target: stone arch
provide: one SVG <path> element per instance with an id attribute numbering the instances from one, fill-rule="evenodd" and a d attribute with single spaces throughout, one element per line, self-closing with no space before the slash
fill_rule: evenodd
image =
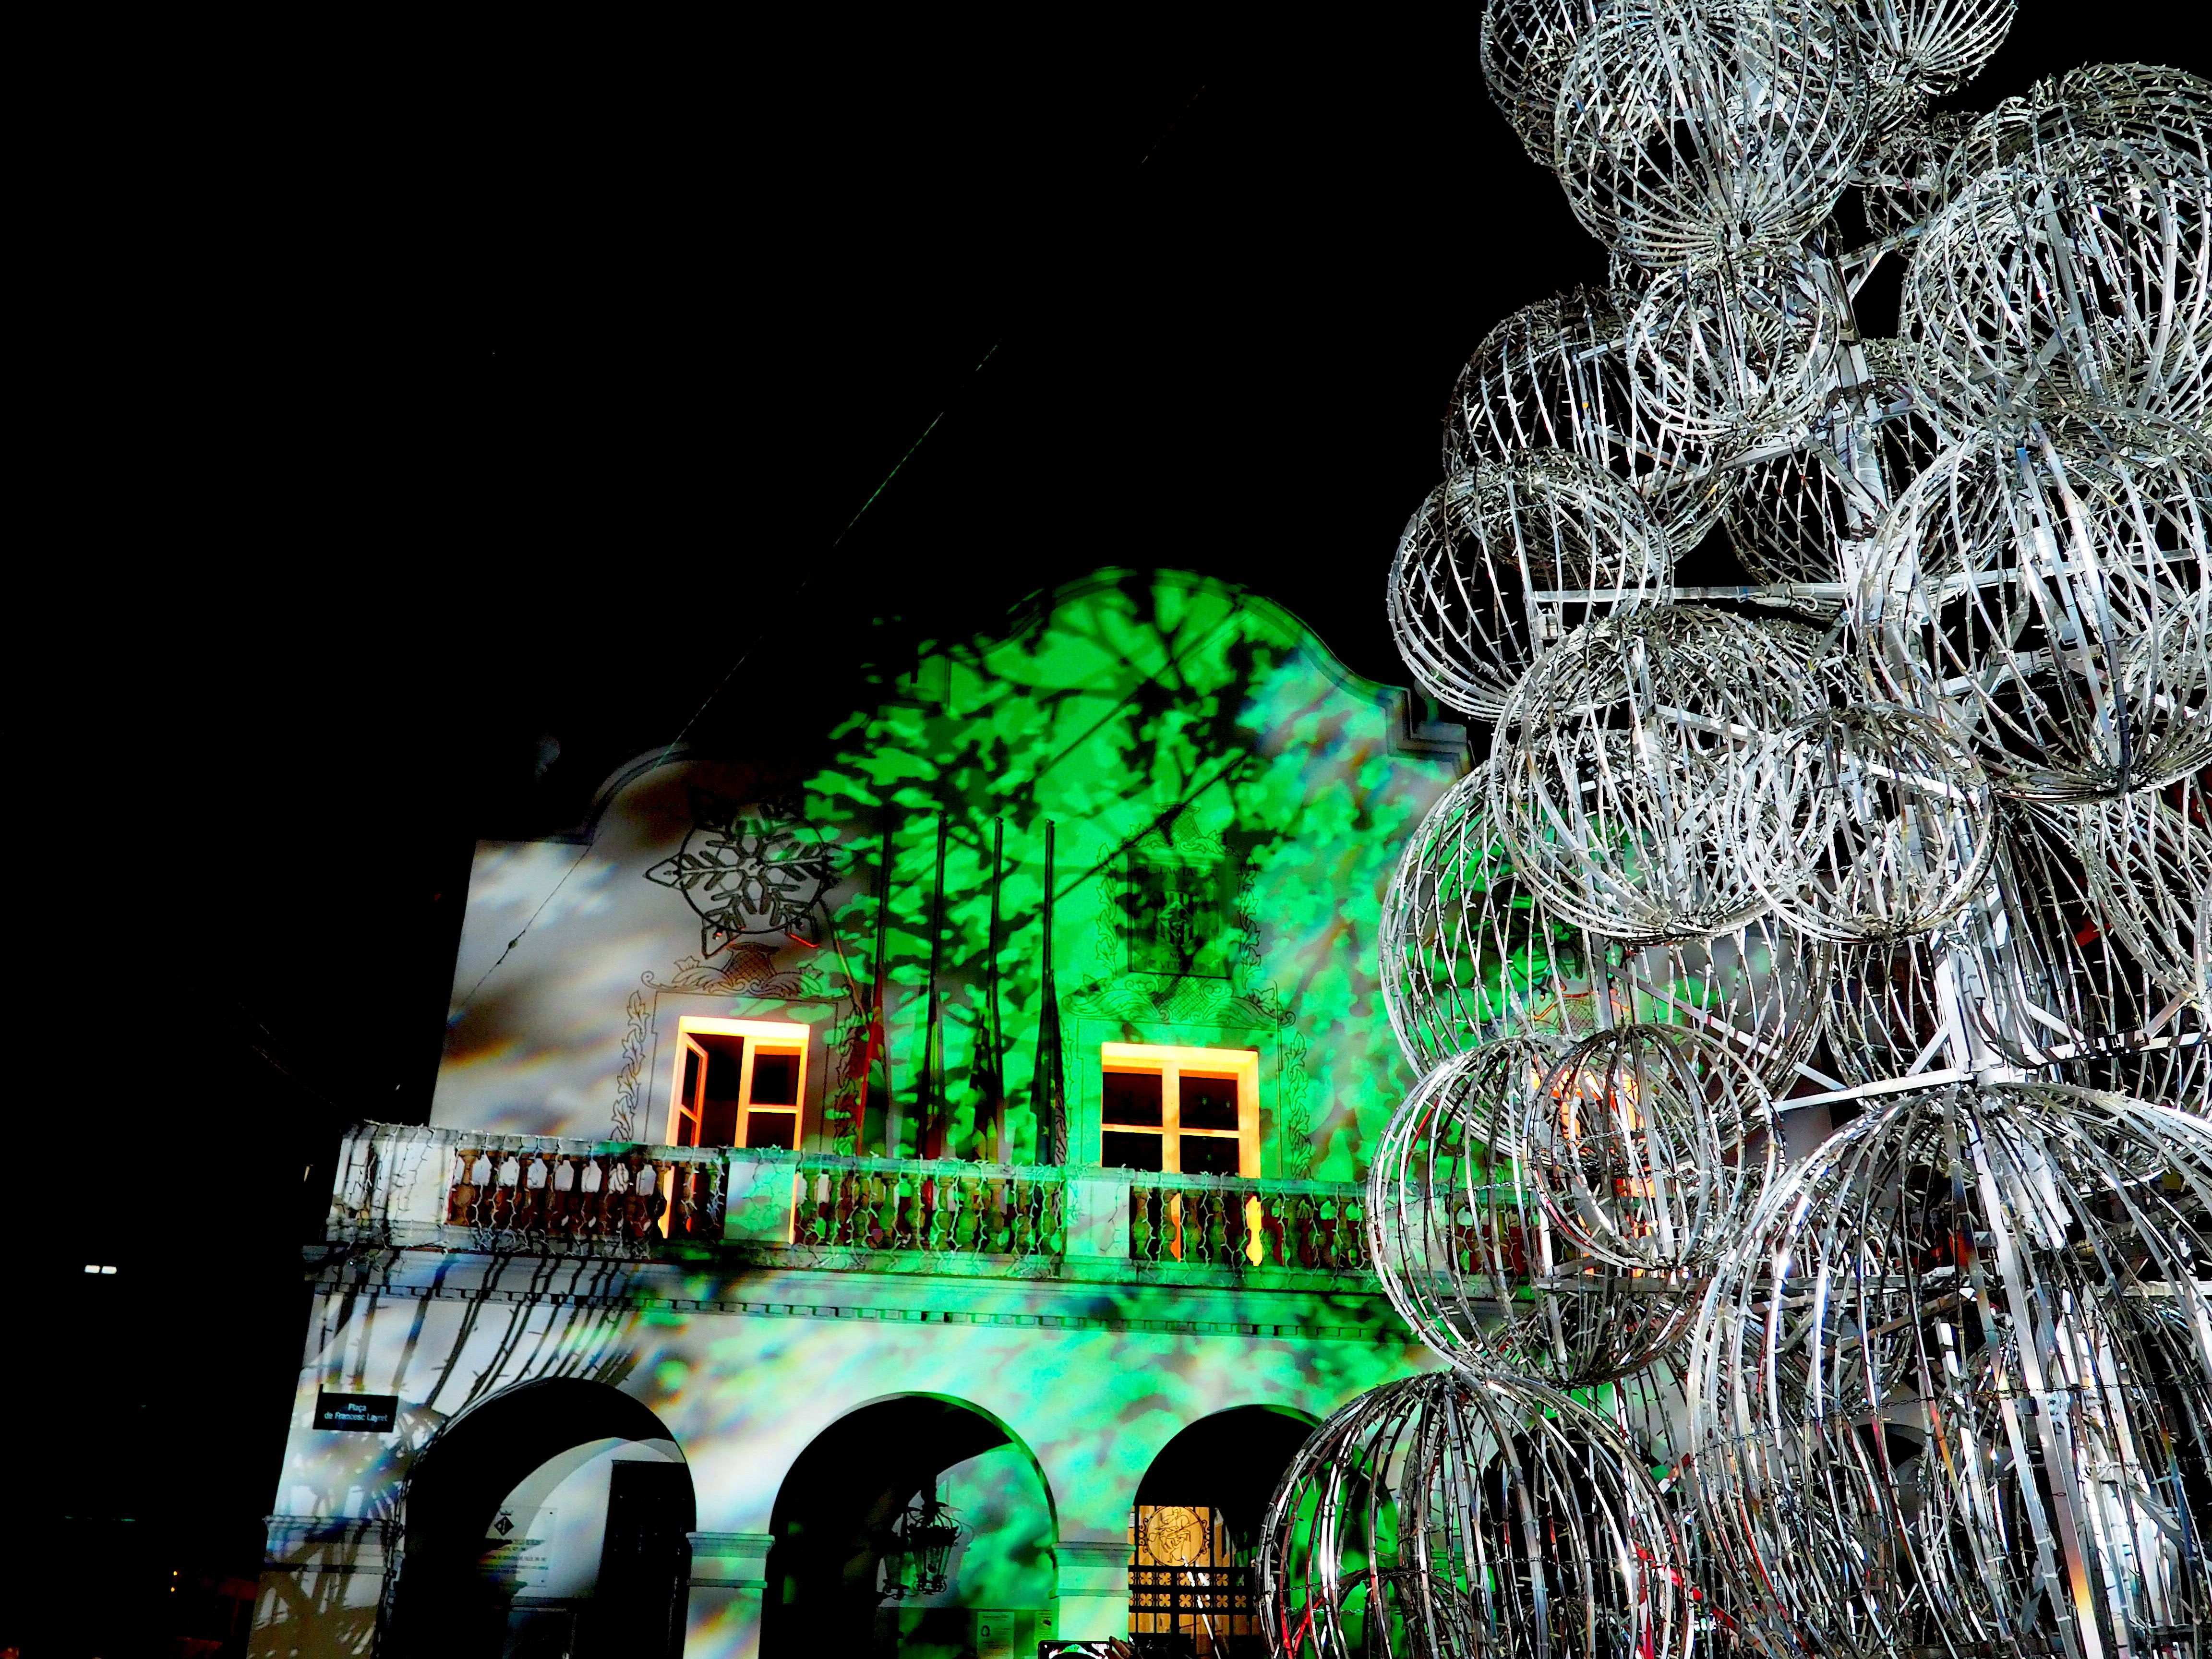
<path id="1" fill-rule="evenodd" d="M 954 1395 L 915 1391 L 876 1396 L 842 1413 L 817 1432 L 783 1474 L 772 1513 L 762 1629 L 763 1659 L 826 1652 L 893 1656 L 908 1641 L 969 1643 L 968 1623 L 975 1611 L 1033 1614 L 1050 1608 L 1054 1583 L 1057 1508 L 1043 1466 L 1021 1436 L 989 1410 Z M 939 1496 L 960 1512 L 964 1528 L 941 1592 L 887 1607 L 877 1588 L 890 1520 L 925 1493 Z"/>
<path id="2" fill-rule="evenodd" d="M 447 1423 L 413 1460 L 400 1496 L 401 1553 L 387 1616 L 386 1645 L 434 1659 L 497 1659 L 507 1642 L 513 1595 L 483 1570 L 488 1540 L 505 1500 L 535 1474 L 605 1443 L 665 1443 L 674 1453 L 672 1474 L 646 1482 L 613 1482 L 592 1609 L 578 1623 L 576 1653 L 629 1653 L 650 1659 L 682 1651 L 689 1534 L 696 1526 L 696 1497 L 690 1473 L 672 1434 L 649 1407 L 606 1383 L 557 1376 L 523 1382 L 490 1395 Z M 665 1648 L 653 1636 L 665 1605 Z"/>
<path id="3" fill-rule="evenodd" d="M 1186 1650 L 1209 1656 L 1234 1656 L 1263 1651 L 1261 1629 L 1251 1596 L 1249 1571 L 1261 1543 L 1260 1534 L 1268 1502 L 1294 1456 L 1317 1424 L 1310 1414 L 1279 1405 L 1244 1405 L 1212 1413 L 1188 1424 L 1158 1449 L 1137 1485 L 1131 1517 L 1130 1630 L 1133 1636 L 1189 1644 Z"/>

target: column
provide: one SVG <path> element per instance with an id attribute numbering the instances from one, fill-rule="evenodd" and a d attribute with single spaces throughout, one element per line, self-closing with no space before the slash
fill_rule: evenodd
<path id="1" fill-rule="evenodd" d="M 763 1600 L 767 1584 L 767 1560 L 772 1540 L 769 1533 L 690 1533 L 691 1559 L 685 1653 L 689 1659 L 756 1659 L 759 1648 Z"/>

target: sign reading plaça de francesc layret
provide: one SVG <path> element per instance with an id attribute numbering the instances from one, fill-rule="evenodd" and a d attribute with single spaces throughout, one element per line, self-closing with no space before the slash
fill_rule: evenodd
<path id="1" fill-rule="evenodd" d="M 332 1394 L 325 1390 L 319 1390 L 313 1427 L 319 1430 L 389 1432 L 394 1428 L 398 1401 L 394 1395 Z"/>

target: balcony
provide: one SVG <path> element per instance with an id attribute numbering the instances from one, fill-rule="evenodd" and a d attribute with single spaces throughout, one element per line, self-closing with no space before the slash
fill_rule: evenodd
<path id="1" fill-rule="evenodd" d="M 1151 1173 L 1090 1167 L 1027 1166 L 502 1136 L 411 1126 L 362 1125 L 346 1137 L 327 1231 L 332 1244 L 532 1255 L 666 1260 L 976 1277 L 1332 1285 L 1374 1288 L 1365 1247 L 1363 1189 L 1353 1184 Z"/>

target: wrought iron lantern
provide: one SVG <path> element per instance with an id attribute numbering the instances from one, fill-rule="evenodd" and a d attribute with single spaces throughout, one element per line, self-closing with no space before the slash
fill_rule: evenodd
<path id="1" fill-rule="evenodd" d="M 948 1586 L 950 1556 L 965 1532 L 954 1510 L 930 1491 L 891 1520 L 879 1558 L 878 1587 L 881 1600 L 899 1601 L 940 1595 Z"/>

